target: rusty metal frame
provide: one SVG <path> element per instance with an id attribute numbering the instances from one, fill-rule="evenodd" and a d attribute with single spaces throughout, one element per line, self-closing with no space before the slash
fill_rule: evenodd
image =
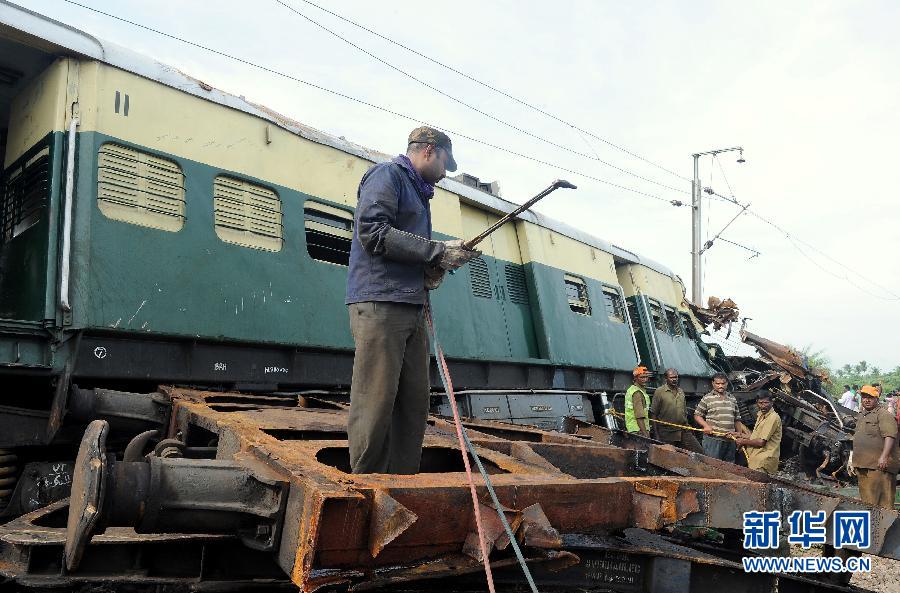
<path id="1" fill-rule="evenodd" d="M 565 434 L 487 421 L 466 421 L 469 437 L 489 472 L 503 511 L 521 543 L 540 586 L 599 587 L 588 573 L 588 559 L 618 554 L 639 559 L 641 583 L 623 583 L 623 591 L 668 591 L 663 579 L 654 576 L 668 561 L 673 574 L 700 574 L 711 571 L 739 590 L 760 591 L 779 580 L 781 590 L 817 590 L 807 578 L 737 574 L 733 559 L 715 556 L 668 540 L 672 528 L 738 530 L 744 511 L 811 509 L 827 510 L 870 509 L 873 514 L 872 554 L 900 559 L 900 521 L 896 512 L 868 507 L 857 500 L 819 492 L 808 487 L 641 438 L 571 419 Z M 471 501 L 452 422 L 434 416 L 428 420 L 421 473 L 414 475 L 350 474 L 346 438 L 347 406 L 306 396 L 287 403 L 277 398 L 252 400 L 243 395 L 167 387 L 163 393 L 172 400 L 172 413 L 167 435 L 218 460 L 232 462 L 257 473 L 261 467 L 287 485 L 280 539 L 269 556 L 295 586 L 309 592 L 328 585 L 357 590 L 387 588 L 401 582 L 481 578 Z M 503 584 L 523 583 L 481 478 L 475 480 L 483 507 L 491 559 Z M 22 541 L 22 523 L 0 527 L 0 574 L 23 581 L 35 577 L 14 558 L 39 545 Z M 172 534 L 131 535 L 140 543 L 176 541 Z M 191 542 L 240 541 L 235 537 L 200 534 L 188 537 Z M 107 541 L 109 531 L 88 544 L 86 558 Z M 81 568 L 59 579 L 83 578 Z M 197 463 L 197 479 L 202 479 L 203 463 Z M 615 573 L 598 570 L 601 580 Z M 689 591 L 699 591 L 691 579 Z"/>

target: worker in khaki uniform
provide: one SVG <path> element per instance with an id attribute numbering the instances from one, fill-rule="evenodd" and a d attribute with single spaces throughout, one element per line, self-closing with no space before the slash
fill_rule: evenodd
<path id="1" fill-rule="evenodd" d="M 665 384 L 657 389 L 653 394 L 650 412 L 651 418 L 671 424 L 687 426 L 688 422 L 686 412 L 685 393 L 679 386 L 679 373 L 673 368 L 668 368 L 665 373 Z M 657 422 L 654 425 L 656 437 L 660 441 L 698 453 L 703 454 L 703 448 L 690 431 Z"/>
<path id="2" fill-rule="evenodd" d="M 633 371 L 633 383 L 625 393 L 625 410 L 626 428 L 628 432 L 637 432 L 646 437 L 650 437 L 648 415 L 651 405 L 651 401 L 645 387 L 651 375 L 645 366 L 638 366 Z"/>
<path id="3" fill-rule="evenodd" d="M 892 509 L 895 501 L 898 469 L 900 469 L 900 449 L 898 449 L 898 427 L 895 418 L 879 404 L 879 394 L 877 389 L 869 384 L 860 389 L 861 407 L 853 440 L 852 467 L 858 475 L 858 481 L 861 501 L 874 506 Z"/>
<path id="4" fill-rule="evenodd" d="M 770 475 L 775 474 L 778 470 L 780 455 L 780 445 L 782 437 L 782 425 L 781 420 L 777 413 L 773 410 L 771 393 L 762 390 L 757 397 L 758 414 L 752 432 L 736 438 L 736 444 L 745 448 L 748 466 L 751 469 L 763 471 Z"/>

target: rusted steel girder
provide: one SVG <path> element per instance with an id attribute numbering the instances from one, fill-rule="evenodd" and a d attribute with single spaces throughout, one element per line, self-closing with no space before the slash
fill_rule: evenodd
<path id="1" fill-rule="evenodd" d="M 261 507 L 246 499 L 236 506 L 233 492 L 223 492 L 220 510 L 241 532 L 232 534 L 268 550 L 295 585 L 308 591 L 337 582 L 359 589 L 389 580 L 412 580 L 476 570 L 478 555 L 471 499 L 452 425 L 439 417 L 429 420 L 419 475 L 349 474 L 345 406 L 303 397 L 287 407 L 277 402 L 254 404 L 239 396 L 170 388 L 173 413 L 168 435 L 183 446 L 167 441 L 144 461 L 98 461 L 106 476 L 138 475 L 150 468 L 147 488 L 123 488 L 129 480 L 97 480 L 99 500 L 97 525 L 126 525 L 153 532 L 213 533 L 216 496 L 198 496 L 192 484 L 163 488 L 159 485 L 176 478 L 186 482 L 211 483 L 210 471 L 226 472 L 231 484 L 249 483 L 272 499 Z M 634 527 L 656 532 L 675 526 L 739 529 L 744 511 L 811 509 L 868 509 L 856 500 L 826 495 L 743 468 L 591 425 L 581 425 L 574 436 L 488 422 L 468 422 L 469 436 L 489 473 L 503 511 L 522 542 L 529 562 L 584 566 L 577 553 L 570 550 L 572 538 L 602 538 Z M 895 558 L 900 557 L 900 523 L 895 512 L 874 510 L 873 553 Z M 508 563 L 508 544 L 481 479 L 476 477 L 492 562 Z M 68 535 L 86 542 L 100 529 L 90 528 Z M 165 492 L 169 499 L 161 506 L 148 493 Z M 148 519 L 140 509 L 151 508 L 158 514 Z M 177 461 L 155 459 L 165 452 Z M 204 513 L 182 512 L 201 507 Z M 85 499 L 73 490 L 73 500 Z"/>
<path id="2" fill-rule="evenodd" d="M 16 582 L 22 590 L 55 588 L 60 586 L 170 593 L 193 591 L 235 592 L 297 590 L 270 555 L 244 547 L 237 538 L 220 535 L 188 534 L 137 534 L 128 528 L 110 528 L 86 549 L 82 567 L 74 573 L 65 573 L 60 563 L 66 532 L 58 526 L 66 510 L 66 501 L 61 501 L 0 526 L 0 573 Z M 564 549 L 528 553 L 527 562 L 542 591 L 616 591 L 622 593 L 701 593 L 722 588 L 730 593 L 754 593 L 767 592 L 794 593 L 856 592 L 860 590 L 833 586 L 802 577 L 743 573 L 739 563 L 673 542 L 641 529 L 629 528 L 616 535 L 563 535 L 561 544 Z M 368 575 L 353 569 L 317 574 L 318 583 L 353 581 L 346 589 L 353 591 L 394 591 L 400 588 L 409 593 L 430 593 L 455 586 L 462 590 L 484 590 L 483 567 L 474 559 L 458 552 L 422 563 L 403 564 Z M 491 562 L 498 591 L 522 591 L 522 577 L 514 558 L 501 558 Z"/>
<path id="3" fill-rule="evenodd" d="M 711 527 L 719 529 L 741 529 L 743 512 L 752 511 L 780 511 L 784 519 L 796 510 L 826 510 L 827 538 L 831 542 L 832 512 L 839 510 L 870 510 L 872 525 L 872 545 L 868 553 L 900 560 L 900 515 L 896 511 L 867 505 L 856 499 L 820 491 L 801 484 L 770 476 L 765 473 L 715 459 L 627 433 L 617 432 L 573 418 L 566 418 L 566 430 L 576 435 L 587 436 L 599 443 L 626 446 L 646 453 L 648 464 L 681 476 L 718 478 L 728 484 L 724 490 L 702 492 L 701 484 L 697 482 L 696 489 L 700 497 L 702 513 L 695 514 L 678 521 L 678 525 Z M 707 523 L 702 522 L 705 513 Z M 709 485 L 719 481 L 711 480 Z"/>

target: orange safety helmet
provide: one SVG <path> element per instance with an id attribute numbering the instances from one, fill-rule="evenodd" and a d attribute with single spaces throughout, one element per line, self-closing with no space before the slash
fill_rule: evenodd
<path id="1" fill-rule="evenodd" d="M 636 378 L 642 375 L 649 375 L 650 373 L 648 369 L 644 366 L 639 366 L 633 369 L 633 377 Z"/>
<path id="2" fill-rule="evenodd" d="M 864 385 L 859 391 L 862 396 L 866 396 L 873 397 L 877 399 L 879 396 L 877 389 L 873 386 L 869 385 Z"/>

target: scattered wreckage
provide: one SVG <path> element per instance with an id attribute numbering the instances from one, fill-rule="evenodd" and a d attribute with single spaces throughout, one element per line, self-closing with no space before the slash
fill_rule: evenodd
<path id="1" fill-rule="evenodd" d="M 485 590 L 471 500 L 453 423 L 436 416 L 428 419 L 421 473 L 414 475 L 354 475 L 349 472 L 345 405 L 306 394 L 257 395 L 165 388 L 158 395 L 171 403 L 171 420 L 163 434 L 141 433 L 130 442 L 119 460 L 106 448 L 111 426 L 102 419 L 89 424 L 72 471 L 72 496 L 0 526 L 0 574 L 24 587 L 114 586 L 118 590 L 353 590 Z M 795 509 L 868 509 L 873 513 L 872 554 L 900 559 L 900 521 L 896 512 L 868 507 L 857 500 L 828 493 L 570 417 L 561 433 L 487 421 L 465 421 L 468 435 L 488 473 L 503 509 L 489 505 L 483 480 L 476 478 L 491 566 L 499 590 L 522 590 L 524 580 L 496 514 L 501 510 L 513 528 L 540 591 L 700 592 L 716 587 L 736 591 L 833 591 L 844 587 L 794 575 L 744 573 L 740 565 L 742 513 L 777 509 L 785 516 Z"/>
<path id="2" fill-rule="evenodd" d="M 742 329 L 740 335 L 743 342 L 757 348 L 760 358 L 729 357 L 732 384 L 736 387 L 735 396 L 749 409 L 749 399 L 760 389 L 767 389 L 775 396 L 775 406 L 783 421 L 782 458 L 794 459 L 792 466 L 807 473 L 816 482 L 840 488 L 852 480 L 847 471 L 847 463 L 851 452 L 856 413 L 846 409 L 835 403 L 822 386 L 830 380 L 827 371 L 810 366 L 806 358 L 791 348 L 764 338 Z"/>
<path id="3" fill-rule="evenodd" d="M 754 398 L 759 390 L 768 390 L 774 397 L 774 405 L 783 422 L 782 458 L 786 463 L 786 473 L 809 479 L 815 484 L 839 489 L 854 481 L 847 471 L 847 464 L 851 450 L 856 413 L 835 403 L 824 387 L 830 380 L 827 370 L 811 366 L 807 357 L 790 347 L 747 331 L 745 319 L 739 331 L 741 341 L 755 349 L 759 356 L 726 356 L 720 351 L 714 362 L 727 372 L 745 424 L 751 426 L 755 419 Z M 717 331 L 727 328 L 726 340 L 731 335 L 732 327 L 740 318 L 739 306 L 731 298 L 721 299 L 711 296 L 705 308 L 688 303 L 696 317 L 708 328 Z"/>

